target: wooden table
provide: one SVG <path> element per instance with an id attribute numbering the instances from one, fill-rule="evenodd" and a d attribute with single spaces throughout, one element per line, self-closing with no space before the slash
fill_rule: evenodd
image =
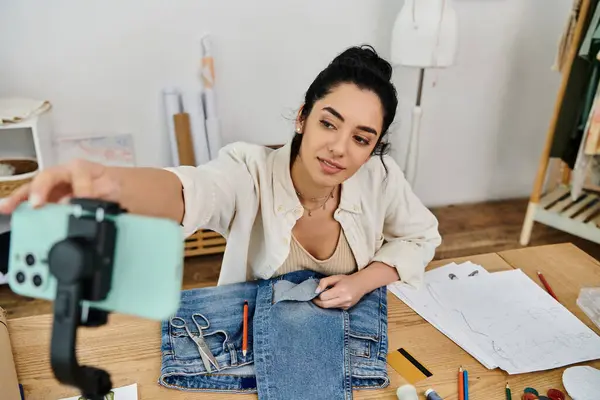
<path id="1" fill-rule="evenodd" d="M 416 384 L 420 392 L 432 386 L 445 400 L 457 399 L 457 371 L 460 364 L 469 370 L 470 399 L 504 399 L 504 386 L 508 380 L 512 389 L 513 399 L 519 399 L 524 387 L 531 386 L 544 393 L 553 386 L 564 391 L 561 376 L 566 367 L 544 372 L 510 376 L 499 370 L 487 370 L 472 357 L 390 293 L 389 298 L 389 350 L 403 347 L 432 372 L 433 376 Z M 81 329 L 78 339 L 78 355 L 80 363 L 97 366 L 110 372 L 115 388 L 138 382 L 139 399 L 257 399 L 256 395 L 222 394 L 186 392 L 163 388 L 157 382 L 160 370 L 160 328 L 158 322 L 121 315 L 111 315 L 108 325 L 97 328 Z M 522 249 L 435 262 L 428 268 L 434 268 L 452 261 L 459 262 L 469 260 L 484 267 L 491 272 L 520 268 L 539 284 L 535 271 L 539 270 L 544 273 L 563 305 L 599 334 L 600 332 L 575 304 L 581 286 L 600 286 L 600 263 L 572 245 L 565 244 Z M 24 385 L 27 400 L 40 399 L 56 399 L 78 394 L 73 388 L 58 385 L 53 376 L 49 363 L 49 351 L 51 315 L 9 319 L 9 329 L 20 382 Z M 355 391 L 355 399 L 396 399 L 395 390 L 406 381 L 388 366 L 392 384 L 387 389 L 371 391 Z M 584 363 L 600 369 L 600 361 Z"/>

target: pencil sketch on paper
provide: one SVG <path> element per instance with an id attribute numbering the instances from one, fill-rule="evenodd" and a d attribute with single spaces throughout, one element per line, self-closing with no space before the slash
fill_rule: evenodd
<path id="1" fill-rule="evenodd" d="M 79 158 L 112 166 L 136 166 L 133 138 L 131 134 L 120 134 L 112 136 L 102 136 L 59 139 L 55 148 L 59 162 L 64 163 Z"/>
<path id="2" fill-rule="evenodd" d="M 454 315 L 459 328 L 468 335 L 470 342 L 493 358 L 499 367 L 511 374 L 539 371 L 593 359 L 600 358 L 600 337 L 536 284 L 520 270 L 512 270 L 485 275 L 473 283 L 457 281 L 431 284 L 431 289 L 434 293 L 436 299 L 449 315 Z"/>

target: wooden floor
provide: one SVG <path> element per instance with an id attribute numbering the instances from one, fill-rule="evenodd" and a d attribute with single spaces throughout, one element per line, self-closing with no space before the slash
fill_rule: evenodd
<path id="1" fill-rule="evenodd" d="M 521 247 L 518 242 L 528 200 L 520 199 L 443 207 L 432 210 L 439 220 L 443 243 L 438 250 L 435 259 L 442 259 L 493 252 Z M 220 256 L 204 256 L 186 260 L 183 289 L 215 285 L 219 275 Z M 9 318 L 42 314 L 52 312 L 51 302 L 21 297 L 11 292 L 7 285 L 1 285 L 0 290 L 0 306 L 7 310 Z M 600 245 L 581 239 L 539 224 L 535 224 L 531 239 L 530 246 L 567 242 L 571 242 L 600 261 Z"/>

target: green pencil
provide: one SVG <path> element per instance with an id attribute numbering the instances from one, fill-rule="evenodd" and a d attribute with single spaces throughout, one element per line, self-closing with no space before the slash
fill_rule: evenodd
<path id="1" fill-rule="evenodd" d="M 506 400 L 512 400 L 511 391 L 508 382 L 507 382 L 505 390 L 506 398 Z"/>

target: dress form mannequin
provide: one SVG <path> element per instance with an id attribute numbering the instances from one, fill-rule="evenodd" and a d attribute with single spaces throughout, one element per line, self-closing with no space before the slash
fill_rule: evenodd
<path id="1" fill-rule="evenodd" d="M 392 63 L 398 65 L 421 68 L 441 68 L 448 67 L 454 64 L 457 45 L 457 20 L 456 13 L 451 4 L 451 0 L 405 0 L 404 4 L 396 19 L 392 35 Z"/>
<path id="2" fill-rule="evenodd" d="M 409 182 L 414 185 L 416 174 L 418 147 L 418 138 L 422 113 L 421 104 L 421 99 L 425 68 L 445 68 L 454 64 L 457 47 L 458 34 L 456 13 L 451 4 L 451 0 L 405 0 L 404 4 L 396 19 L 392 34 L 391 53 L 392 64 L 401 66 L 419 68 L 420 72 L 416 102 L 412 114 L 411 129 L 405 167 L 405 173 Z"/>

